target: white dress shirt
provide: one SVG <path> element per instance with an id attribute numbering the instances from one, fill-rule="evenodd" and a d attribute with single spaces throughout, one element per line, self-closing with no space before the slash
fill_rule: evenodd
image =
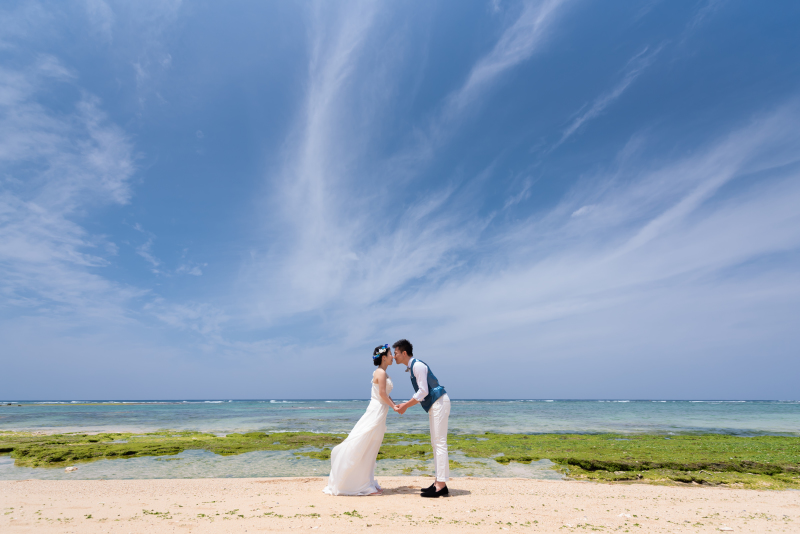
<path id="1" fill-rule="evenodd" d="M 416 379 L 418 387 L 418 391 L 411 397 L 421 403 L 428 394 L 429 390 L 427 378 L 428 368 L 425 364 L 418 360 L 417 360 L 412 369 L 412 371 Z"/>

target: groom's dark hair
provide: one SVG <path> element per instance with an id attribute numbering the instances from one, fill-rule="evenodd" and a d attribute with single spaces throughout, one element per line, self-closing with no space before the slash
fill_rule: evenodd
<path id="1" fill-rule="evenodd" d="M 395 342 L 392 346 L 396 351 L 405 352 L 410 356 L 413 356 L 413 345 L 409 341 L 405 339 L 400 340 Z"/>

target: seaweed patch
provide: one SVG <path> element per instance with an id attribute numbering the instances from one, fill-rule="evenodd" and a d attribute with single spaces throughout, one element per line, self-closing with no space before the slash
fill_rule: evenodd
<path id="1" fill-rule="evenodd" d="M 502 464 L 534 462 L 543 459 L 551 460 L 557 469 L 570 478 L 606 482 L 638 482 L 662 484 L 698 484 L 767 489 L 800 488 L 800 436 L 758 436 L 748 437 L 714 434 L 661 435 L 653 434 L 512 434 L 486 433 L 479 435 L 450 434 L 449 449 L 471 458 L 492 460 Z M 0 454 L 10 454 L 17 466 L 40 467 L 62 467 L 68 463 L 89 462 L 104 459 L 121 459 L 150 456 L 163 457 L 176 455 L 186 450 L 205 450 L 222 455 L 234 455 L 256 451 L 292 451 L 294 455 L 328 461 L 333 447 L 344 440 L 347 435 L 300 432 L 267 433 L 263 432 L 236 433 L 223 436 L 200 432 L 165 430 L 146 434 L 119 433 L 34 435 L 29 433 L 0 432 Z M 386 434 L 377 459 L 431 460 L 432 454 L 428 435 Z"/>

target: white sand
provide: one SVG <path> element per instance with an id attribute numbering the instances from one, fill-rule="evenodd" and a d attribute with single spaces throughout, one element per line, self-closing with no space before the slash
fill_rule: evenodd
<path id="1" fill-rule="evenodd" d="M 413 531 L 460 532 L 510 531 L 527 532 L 618 531 L 643 532 L 725 532 L 726 527 L 735 532 L 800 532 L 800 491 L 762 491 L 696 487 L 675 487 L 513 479 L 459 478 L 450 481 L 451 498 L 420 499 L 417 489 L 431 480 L 413 477 L 381 477 L 386 493 L 379 497 L 332 497 L 323 494 L 324 478 L 71 481 L 0 481 L 0 532 L 117 533 L 232 533 L 317 531 L 322 532 L 404 532 Z"/>

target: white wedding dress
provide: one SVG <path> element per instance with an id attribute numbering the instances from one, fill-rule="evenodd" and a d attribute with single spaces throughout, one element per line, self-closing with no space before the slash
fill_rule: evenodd
<path id="1" fill-rule="evenodd" d="M 386 418 L 390 407 L 381 398 L 378 392 L 378 384 L 373 382 L 370 402 L 365 412 L 345 440 L 334 448 L 331 453 L 331 469 L 327 485 L 323 491 L 331 495 L 367 495 L 380 491 L 381 487 L 375 479 L 376 460 L 386 429 Z M 393 386 L 391 379 L 387 377 L 386 386 L 387 396 L 391 393 Z"/>

